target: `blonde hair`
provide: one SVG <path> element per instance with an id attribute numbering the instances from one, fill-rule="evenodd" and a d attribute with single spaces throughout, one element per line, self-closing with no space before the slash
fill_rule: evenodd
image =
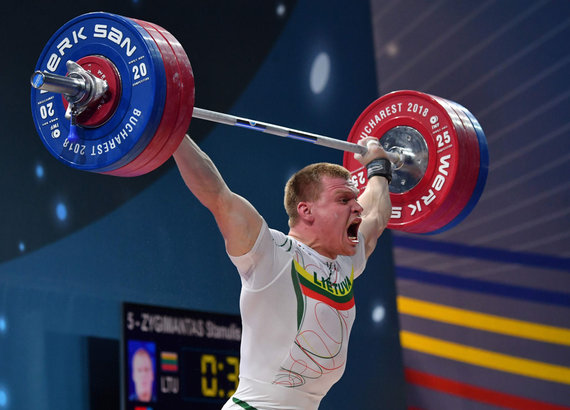
<path id="1" fill-rule="evenodd" d="M 297 206 L 300 202 L 309 202 L 316 201 L 320 196 L 322 189 L 321 179 L 324 176 L 335 178 L 342 178 L 349 180 L 351 176 L 350 172 L 340 165 L 328 163 L 315 163 L 307 166 L 295 173 L 288 181 L 285 187 L 284 204 L 286 212 L 289 217 L 289 226 L 293 227 L 297 222 L 298 217 Z"/>

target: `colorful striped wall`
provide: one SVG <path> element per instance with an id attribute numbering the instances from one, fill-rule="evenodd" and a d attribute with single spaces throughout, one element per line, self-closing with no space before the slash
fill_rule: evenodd
<path id="1" fill-rule="evenodd" d="M 398 295 L 397 299 L 401 330 L 400 339 L 404 354 L 405 373 L 411 407 L 431 409 L 442 408 L 487 408 L 483 407 L 466 407 L 465 401 L 505 408 L 528 409 L 563 409 L 570 405 L 570 330 L 567 323 L 570 297 L 562 291 L 539 289 L 512 284 L 496 282 L 494 275 L 487 277 L 467 278 L 457 274 L 433 272 L 429 270 L 397 266 Z M 398 264 L 404 265 L 412 252 L 417 256 L 422 253 L 399 247 L 397 237 L 395 243 Z M 552 276 L 559 274 L 567 275 L 570 270 L 570 259 L 564 265 L 552 270 Z M 542 273 L 543 280 L 548 281 L 548 274 Z M 520 269 L 529 269 L 521 264 Z"/>
<path id="2" fill-rule="evenodd" d="M 570 409 L 570 184 L 567 177 L 570 172 L 570 2 L 494 0 L 474 2 L 404 0 L 394 1 L 371 0 L 379 95 L 399 89 L 413 89 L 441 96 L 464 105 L 477 117 L 487 136 L 490 158 L 489 174 L 485 190 L 476 208 L 461 224 L 442 234 L 417 236 L 394 232 L 394 259 L 396 267 L 397 299 L 409 409 Z"/>

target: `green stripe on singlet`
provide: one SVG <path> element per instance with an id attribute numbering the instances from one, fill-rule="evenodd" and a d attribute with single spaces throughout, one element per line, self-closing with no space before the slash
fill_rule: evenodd
<path id="1" fill-rule="evenodd" d="M 304 300 L 302 292 L 300 286 L 299 276 L 296 271 L 294 262 L 292 262 L 292 266 L 291 273 L 293 285 L 297 300 L 297 330 L 299 330 L 301 326 L 303 320 L 304 312 Z"/>
<path id="2" fill-rule="evenodd" d="M 233 402 L 238 405 L 247 410 L 257 410 L 256 408 L 241 400 L 235 397 L 232 397 Z"/>

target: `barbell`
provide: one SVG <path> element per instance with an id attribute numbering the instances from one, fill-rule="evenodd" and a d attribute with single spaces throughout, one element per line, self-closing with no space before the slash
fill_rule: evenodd
<path id="1" fill-rule="evenodd" d="M 194 107 L 194 77 L 190 62 L 182 46 L 167 30 L 153 23 L 102 12 L 80 15 L 66 23 L 51 38 L 41 53 L 31 80 L 31 104 L 34 123 L 42 141 L 50 153 L 61 162 L 75 169 L 123 177 L 138 176 L 155 170 L 171 156 L 180 144 L 193 118 L 246 128 L 344 151 L 343 165 L 348 169 L 361 192 L 367 184 L 366 171 L 353 155 L 366 153 L 366 148 L 356 143 L 365 136 L 378 138 L 393 165 L 393 177 L 390 188 L 393 213 L 387 227 L 413 233 L 435 233 L 450 229 L 466 217 L 480 198 L 486 181 L 488 166 L 488 153 L 485 135 L 476 118 L 464 107 L 450 100 L 412 90 L 396 91 L 380 97 L 365 109 L 352 127 L 347 141 L 258 121 Z"/>

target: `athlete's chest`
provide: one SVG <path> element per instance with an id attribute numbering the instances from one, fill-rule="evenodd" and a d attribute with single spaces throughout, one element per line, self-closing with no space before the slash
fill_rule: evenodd
<path id="1" fill-rule="evenodd" d="M 310 300 L 323 303 L 337 310 L 344 311 L 348 310 L 354 307 L 354 295 L 353 291 L 354 271 L 352 264 L 349 258 L 331 261 L 308 254 L 299 252 L 292 261 L 291 266 L 291 272 L 293 283 L 296 288 L 298 298 L 303 297 L 305 305 Z"/>

